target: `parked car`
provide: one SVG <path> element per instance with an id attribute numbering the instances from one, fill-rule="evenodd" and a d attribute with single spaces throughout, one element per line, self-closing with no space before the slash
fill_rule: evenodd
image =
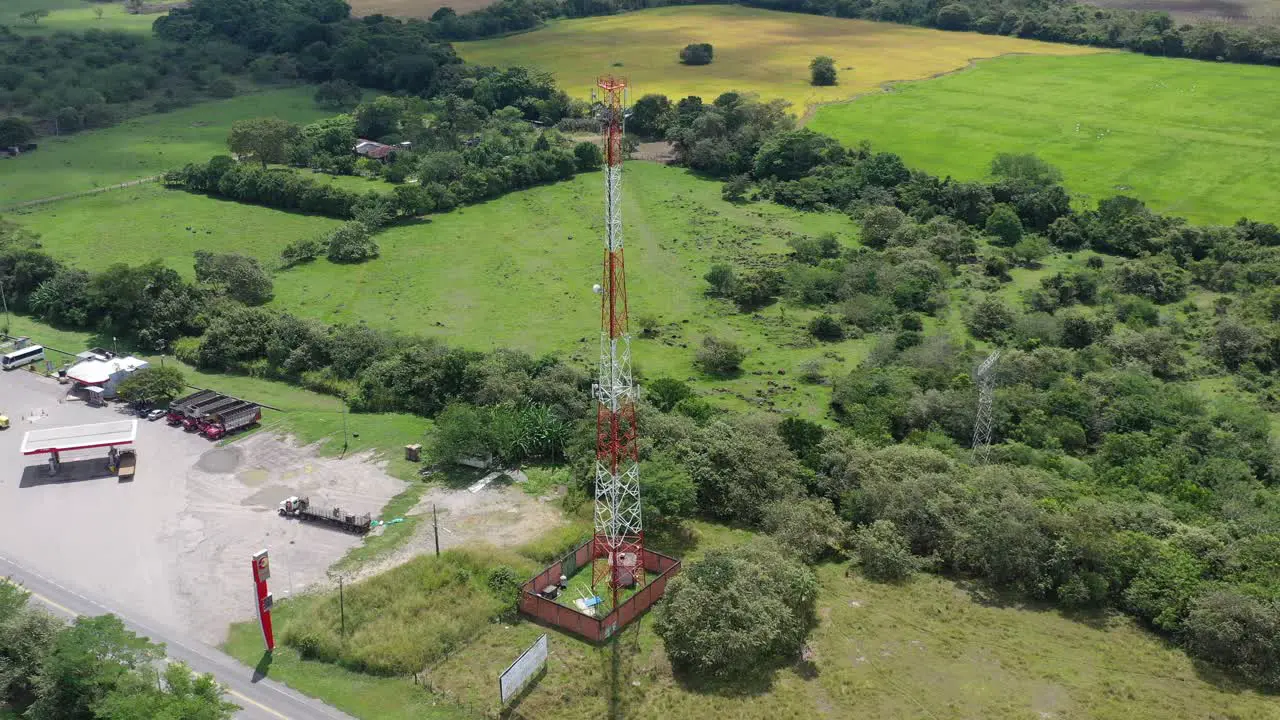
<path id="1" fill-rule="evenodd" d="M 157 420 L 166 416 L 166 411 L 162 409 L 152 409 L 146 416 L 149 421 L 153 421 Z"/>

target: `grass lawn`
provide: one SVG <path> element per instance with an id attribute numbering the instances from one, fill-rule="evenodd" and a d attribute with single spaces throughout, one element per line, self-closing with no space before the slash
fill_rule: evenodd
<path id="1" fill-rule="evenodd" d="M 193 253 L 200 249 L 216 252 L 237 252 L 257 257 L 267 268 L 279 262 L 279 251 L 292 240 L 322 235 L 342 222 L 320 216 L 301 215 L 165 188 L 156 182 L 143 185 L 33 207 L 12 213 L 8 217 L 39 234 L 42 244 L 58 258 L 77 266 L 99 270 L 114 262 L 137 264 L 159 258 L 189 279 L 194 278 Z"/>
<path id="2" fill-rule="evenodd" d="M 5 0 L 0 10 L 0 24 L 9 25 L 11 29 L 20 34 L 40 34 L 58 31 L 81 32 L 93 29 L 149 33 L 154 22 L 163 13 L 135 14 L 126 13 L 123 2 L 91 2 L 87 0 Z M 37 9 L 48 10 L 50 14 L 34 24 L 20 17 L 23 12 Z M 94 8 L 100 8 L 104 11 L 100 20 L 94 12 Z"/>
<path id="3" fill-rule="evenodd" d="M 1215 717 L 1261 720 L 1274 716 L 1274 700 L 1199 674 L 1185 654 L 1118 615 L 1074 617 L 1037 607 L 1010 605 L 975 595 L 956 582 L 924 574 L 905 586 L 885 585 L 845 575 L 843 564 L 820 566 L 819 625 L 811 637 L 816 672 L 791 667 L 779 671 L 771 685 L 697 692 L 674 677 L 648 615 L 620 635 L 616 664 L 612 646 L 598 648 L 551 630 L 548 672 L 517 708 L 524 716 L 582 720 L 610 716 L 610 708 L 620 708 L 622 717 L 849 718 L 896 720 L 902 718 L 976 718 L 1008 720 L 1036 717 L 1136 720 L 1197 719 Z M 546 628 L 525 621 L 515 626 L 492 625 L 467 647 L 431 670 L 428 681 L 450 698 L 495 711 L 494 690 L 485 680 L 495 676 Z M 697 522 L 701 537 L 695 548 L 685 550 L 686 561 L 710 546 L 742 541 L 746 533 Z"/>
<path id="4" fill-rule="evenodd" d="M 276 307 L 327 322 L 363 321 L 379 327 L 436 336 L 448 342 L 478 349 L 513 347 L 534 353 L 557 352 L 585 365 L 596 361 L 599 303 L 590 286 L 598 281 L 602 226 L 600 175 L 591 173 L 563 183 L 535 188 L 378 234 L 381 257 L 359 265 L 336 265 L 323 260 L 279 273 L 275 279 Z M 726 404 L 742 406 L 774 397 L 778 406 L 820 416 L 826 405 L 817 386 L 802 386 L 788 378 L 802 362 L 816 358 L 835 369 L 853 367 L 872 345 L 869 339 L 817 346 L 803 329 L 813 312 L 775 304 L 757 318 L 740 314 L 727 302 L 706 298 L 703 276 L 713 262 L 787 251 L 787 238 L 833 232 L 851 244 L 856 242 L 853 223 L 841 213 L 804 213 L 765 203 L 737 206 L 720 199 L 720 183 L 702 180 L 680 169 L 635 161 L 625 169 L 624 208 L 631 317 L 654 315 L 662 326 L 656 338 L 636 339 L 633 351 L 636 365 L 648 378 L 663 375 L 700 379 L 692 363 L 697 345 L 708 334 L 735 339 L 750 351 L 741 376 L 703 384 Z M 288 239 L 270 239 L 273 253 Z"/>
<path id="5" fill-rule="evenodd" d="M 904 84 L 889 92 L 819 109 L 809 126 L 849 144 L 868 139 L 878 149 L 899 153 L 910 166 L 965 179 L 984 178 L 993 156 L 1000 152 L 1033 152 L 1061 169 L 1072 194 L 1090 203 L 1121 193 L 1137 197 L 1161 212 L 1181 215 L 1199 223 L 1230 223 L 1243 216 L 1266 221 L 1280 220 L 1280 169 L 1270 160 L 1280 152 L 1280 96 L 1258 90 L 1280 82 L 1280 69 L 1149 57 L 1136 54 L 1103 54 L 1083 57 L 1016 57 L 984 61 L 971 70 L 923 82 Z"/>
<path id="6" fill-rule="evenodd" d="M 673 99 L 698 94 L 708 101 L 728 90 L 756 93 L 765 99 L 781 98 L 790 101 L 799 114 L 812 104 L 842 100 L 874 90 L 891 81 L 924 78 L 962 68 L 971 60 L 1011 53 L 1074 55 L 1098 52 L 1094 49 L 970 33 L 954 33 L 896 25 L 722 5 L 690 7 L 670 7 L 596 18 L 557 21 L 540 30 L 509 37 L 454 44 L 459 54 L 469 62 L 496 65 L 529 65 L 553 72 L 560 86 L 574 97 L 588 97 L 598 75 L 612 73 L 629 77 L 634 98 L 659 92 Z M 841 84 L 827 89 L 810 86 L 808 63 L 816 55 L 829 55 L 835 59 Z M 714 62 L 699 67 L 680 65 L 677 54 L 686 44 L 705 41 L 714 45 Z"/>
<path id="7" fill-rule="evenodd" d="M 142 116 L 109 128 L 62 137 L 41 137 L 39 150 L 0 163 L 0 197 L 5 205 L 97 188 L 155 175 L 190 162 L 204 162 L 214 155 L 227 153 L 225 141 L 231 125 L 236 120 L 274 115 L 296 123 L 308 123 L 334 114 L 316 106 L 313 100 L 314 87 L 293 87 L 244 95 L 229 99 L 204 103 L 167 113 Z"/>

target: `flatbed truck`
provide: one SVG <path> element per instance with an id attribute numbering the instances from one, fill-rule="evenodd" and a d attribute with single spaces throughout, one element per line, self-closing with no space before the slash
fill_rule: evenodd
<path id="1" fill-rule="evenodd" d="M 292 517 L 304 521 L 319 522 L 353 534 L 365 534 L 369 532 L 372 522 L 370 513 L 359 515 L 345 511 L 338 507 L 326 507 L 313 505 L 307 497 L 293 496 L 281 502 L 279 508 L 279 515 L 286 517 Z"/>

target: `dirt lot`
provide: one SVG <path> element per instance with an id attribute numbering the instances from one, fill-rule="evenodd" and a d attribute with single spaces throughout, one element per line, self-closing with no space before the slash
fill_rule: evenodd
<path id="1" fill-rule="evenodd" d="M 103 449 L 64 453 L 64 470 L 58 477 L 49 477 L 43 456 L 27 457 L 18 454 L 23 434 L 28 430 L 115 420 L 125 417 L 113 408 L 89 408 L 78 402 L 63 402 L 63 386 L 24 371 L 0 374 L 0 413 L 9 415 L 13 427 L 0 434 L 0 505 L 7 513 L 0 527 L 0 553 L 78 591 L 154 623 L 182 629 L 209 643 L 221 642 L 229 622 L 253 617 L 249 557 L 264 546 L 272 552 L 272 592 L 279 598 L 323 578 L 326 569 L 359 541 L 358 537 L 281 518 L 274 512 L 280 500 L 292 494 L 309 495 L 317 502 L 337 504 L 355 511 L 375 513 L 405 485 L 366 457 L 320 458 L 311 450 L 264 432 L 221 447 L 158 421 L 138 421 L 138 470 L 133 482 L 121 482 L 106 473 Z"/>

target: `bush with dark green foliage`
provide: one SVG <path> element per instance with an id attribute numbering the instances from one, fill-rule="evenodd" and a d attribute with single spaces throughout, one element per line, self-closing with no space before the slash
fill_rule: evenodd
<path id="1" fill-rule="evenodd" d="M 711 550 L 701 561 L 689 563 L 668 586 L 664 600 L 655 608 L 654 630 L 663 640 L 667 655 L 676 671 L 703 678 L 726 680 L 757 677 L 796 660 L 814 622 L 818 585 L 812 571 L 771 540 L 759 538 L 741 546 Z"/>
<path id="2" fill-rule="evenodd" d="M 809 333 L 818 339 L 826 341 L 837 341 L 842 339 L 844 335 L 843 329 L 838 320 L 827 314 L 823 314 L 816 317 L 809 323 L 808 328 Z"/>
<path id="3" fill-rule="evenodd" d="M 741 364 L 747 354 L 734 342 L 712 336 L 706 336 L 695 355 L 695 364 L 702 370 L 710 375 L 727 376 L 735 374 L 741 370 Z"/>
<path id="4" fill-rule="evenodd" d="M 171 366 L 151 366 L 134 371 L 117 385 L 117 395 L 127 402 L 147 405 L 164 404 L 183 393 L 187 386 L 183 372 L 179 368 Z"/>
<path id="5" fill-rule="evenodd" d="M 687 65 L 706 65 L 712 62 L 714 53 L 713 46 L 709 43 L 694 43 L 686 46 L 679 52 L 679 58 L 681 63 Z"/>
<path id="6" fill-rule="evenodd" d="M 664 412 L 670 412 L 681 401 L 693 395 L 693 389 L 686 383 L 671 377 L 660 377 L 644 384 L 643 389 L 644 395 L 655 407 Z"/>
<path id="7" fill-rule="evenodd" d="M 832 86 L 837 84 L 837 73 L 833 59 L 827 56 L 817 56 L 811 60 L 810 64 L 811 80 L 811 84 L 817 86 Z"/>
<path id="8" fill-rule="evenodd" d="M 328 235 L 326 256 L 333 262 L 344 263 L 358 263 L 376 257 L 378 253 L 378 246 L 365 225 L 359 222 L 347 222 Z"/>
<path id="9" fill-rule="evenodd" d="M 841 551 L 846 540 L 847 524 L 839 518 L 831 502 L 821 498 L 795 498 L 775 501 L 766 506 L 762 515 L 761 526 L 763 530 L 806 562 L 812 564 Z"/>
<path id="10" fill-rule="evenodd" d="M 855 530 L 850 539 L 850 544 L 864 574 L 871 579 L 888 582 L 900 582 L 908 579 L 925 566 L 924 560 L 913 555 L 906 541 L 892 521 L 881 519 Z"/>
<path id="11" fill-rule="evenodd" d="M 196 250 L 194 266 L 196 281 L 216 293 L 225 295 L 248 305 L 258 305 L 268 302 L 273 296 L 273 287 L 272 280 L 255 258 L 237 254 L 216 254 L 201 250 Z"/>

